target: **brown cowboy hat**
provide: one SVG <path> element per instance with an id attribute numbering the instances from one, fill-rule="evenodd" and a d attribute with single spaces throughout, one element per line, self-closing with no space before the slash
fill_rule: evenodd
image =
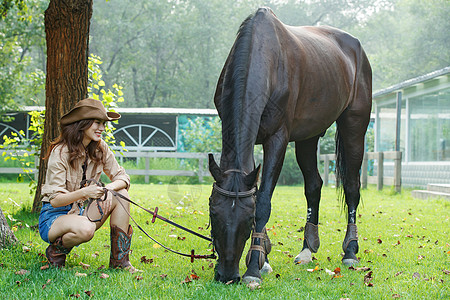
<path id="1" fill-rule="evenodd" d="M 81 120 L 90 119 L 96 119 L 100 120 L 111 121 L 119 119 L 122 116 L 118 113 L 114 112 L 108 112 L 103 105 L 101 101 L 89 98 L 80 101 L 67 113 L 60 118 L 60 124 L 65 125 L 73 123 Z"/>

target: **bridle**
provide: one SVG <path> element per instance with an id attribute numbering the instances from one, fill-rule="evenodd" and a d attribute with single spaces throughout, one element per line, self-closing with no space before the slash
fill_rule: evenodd
<path id="1" fill-rule="evenodd" d="M 257 190 L 254 186 L 251 190 L 247 191 L 239 192 L 234 192 L 226 190 L 221 188 L 215 183 L 213 185 L 213 190 L 224 196 L 232 198 L 244 198 L 248 197 L 253 196 L 255 195 Z"/>
<path id="2" fill-rule="evenodd" d="M 217 185 L 217 183 L 213 183 L 213 190 L 224 196 L 232 198 L 244 198 L 248 197 L 253 196 L 255 195 L 257 191 L 257 187 L 255 186 L 251 189 L 248 191 L 237 191 L 239 192 L 225 190 Z M 247 173 L 241 170 L 237 169 L 230 169 L 226 171 L 225 170 L 224 174 L 235 173 L 241 173 L 245 175 L 247 175 Z"/>
<path id="3" fill-rule="evenodd" d="M 214 248 L 212 248 L 212 254 L 203 255 L 199 255 L 195 254 L 195 250 L 193 248 L 190 254 L 180 252 L 172 249 L 164 245 L 155 239 L 146 232 L 136 221 L 131 215 L 127 209 L 125 209 L 124 205 L 120 199 L 122 199 L 130 203 L 135 205 L 140 208 L 152 215 L 153 217 L 151 222 L 154 224 L 157 218 L 163 221 L 208 241 L 213 242 L 212 238 L 206 236 L 196 232 L 172 221 L 158 214 L 158 207 L 155 207 L 154 212 L 142 206 L 116 191 L 105 188 L 102 184 L 94 179 L 83 179 L 81 183 L 82 186 L 89 185 L 91 182 L 103 188 L 105 192 L 105 195 L 103 199 L 91 199 L 86 209 L 89 209 L 90 204 L 95 200 L 97 201 L 97 207 L 98 205 L 101 216 L 99 220 L 90 220 L 96 222 L 101 220 L 104 214 L 98 201 L 102 201 L 106 200 L 108 191 L 112 196 L 117 198 L 124 209 L 127 213 L 130 218 L 137 227 L 149 238 L 157 244 L 163 248 L 173 253 L 186 257 L 190 257 L 192 262 L 194 262 L 194 259 L 215 259 L 217 258 L 214 252 Z"/>

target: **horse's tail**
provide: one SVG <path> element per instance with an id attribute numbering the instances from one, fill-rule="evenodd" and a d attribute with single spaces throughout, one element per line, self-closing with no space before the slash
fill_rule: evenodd
<path id="1" fill-rule="evenodd" d="M 336 187 L 338 190 L 338 197 L 341 202 L 345 205 L 344 196 L 344 188 L 346 179 L 345 174 L 346 174 L 346 170 L 345 151 L 344 144 L 341 133 L 340 134 L 339 126 L 336 126 L 336 134 L 335 136 L 336 148 L 335 152 L 336 156 Z"/>

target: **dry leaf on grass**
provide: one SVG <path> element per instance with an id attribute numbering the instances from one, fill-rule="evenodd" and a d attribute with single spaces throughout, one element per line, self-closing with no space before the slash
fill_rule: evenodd
<path id="1" fill-rule="evenodd" d="M 20 269 L 20 270 L 15 272 L 16 275 L 25 275 L 30 273 L 30 271 L 24 269 Z"/>
<path id="2" fill-rule="evenodd" d="M 142 264 L 143 263 L 148 264 L 153 263 L 154 260 L 152 258 L 148 259 L 147 260 L 146 256 L 142 256 L 140 260 Z"/>
<path id="3" fill-rule="evenodd" d="M 247 287 L 251 290 L 260 289 L 261 287 L 259 283 L 255 281 L 250 282 L 248 285 L 247 283 Z"/>
<path id="4" fill-rule="evenodd" d="M 91 265 L 87 264 L 80 262 L 79 265 L 82 266 L 83 269 L 85 270 L 89 268 L 90 266 Z"/>
<path id="5" fill-rule="evenodd" d="M 82 273 L 76 272 L 75 275 L 77 277 L 85 277 L 88 275 L 86 273 Z"/>
<path id="6" fill-rule="evenodd" d="M 105 279 L 109 278 L 109 275 L 104 273 L 101 273 L 100 278 Z"/>

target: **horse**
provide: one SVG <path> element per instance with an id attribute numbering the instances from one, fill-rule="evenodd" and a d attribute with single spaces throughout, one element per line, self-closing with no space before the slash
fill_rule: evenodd
<path id="1" fill-rule="evenodd" d="M 212 239 L 218 258 L 215 269 L 215 280 L 226 283 L 240 281 L 239 264 L 245 245 L 251 234 L 251 245 L 246 258 L 247 269 L 242 278 L 243 283 L 255 281 L 261 283 L 262 273 L 271 271 L 268 256 L 271 244 L 265 227 L 271 212 L 271 198 L 282 167 L 288 143 L 295 142 L 296 159 L 304 178 L 304 191 L 307 202 L 307 216 L 304 234 L 303 248 L 294 261 L 301 264 L 311 262 L 312 253 L 317 253 L 320 244 L 318 230 L 320 197 L 323 182 L 318 171 L 317 160 L 317 147 L 319 139 L 333 123 L 337 123 L 336 144 L 336 176 L 347 211 L 347 229 L 343 244 L 344 256 L 342 262 L 347 265 L 357 264 L 358 243 L 356 212 L 360 199 L 360 169 L 363 157 L 365 134 L 369 123 L 372 103 L 372 75 L 370 63 L 358 39 L 341 30 L 326 26 L 308 26 L 296 27 L 283 24 L 269 8 L 263 6 L 242 22 L 218 80 L 213 100 L 222 122 L 222 150 L 219 167 L 215 161 L 213 155 L 209 154 L 209 169 L 214 181 L 209 203 Z M 255 144 L 263 144 L 263 165 L 259 188 L 258 183 L 261 166 L 256 167 L 254 157 Z"/>

